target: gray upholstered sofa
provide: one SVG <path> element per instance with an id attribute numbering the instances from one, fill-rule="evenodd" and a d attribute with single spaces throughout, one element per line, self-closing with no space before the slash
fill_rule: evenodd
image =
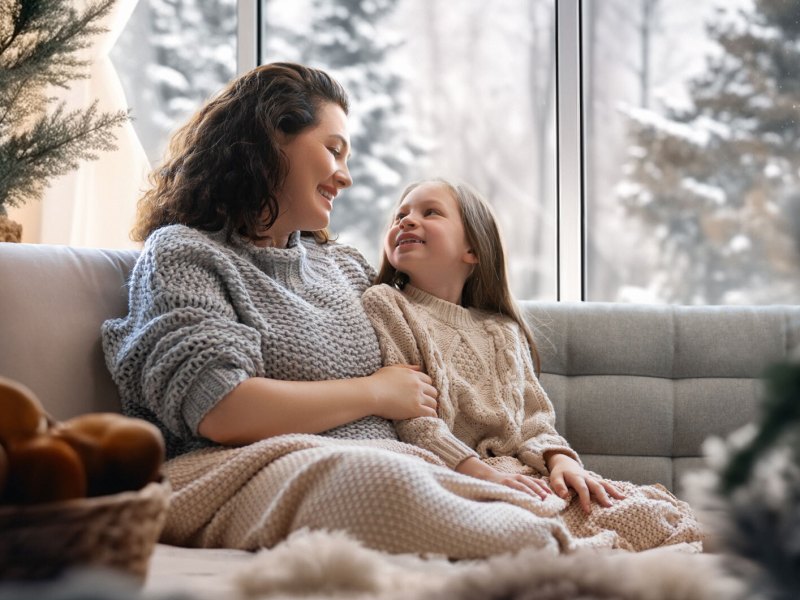
<path id="1" fill-rule="evenodd" d="M 680 476 L 701 464 L 701 444 L 708 435 L 723 435 L 752 420 L 756 414 L 760 391 L 759 377 L 767 364 L 784 359 L 800 341 L 800 306 L 748 307 L 684 307 L 591 303 L 550 303 L 526 302 L 523 307 L 535 330 L 542 359 L 542 381 L 557 410 L 557 425 L 589 467 L 609 477 L 643 483 L 659 482 L 680 494 Z M 31 388 L 58 419 L 84 412 L 119 410 L 117 392 L 105 368 L 98 332 L 102 320 L 126 313 L 126 278 L 136 258 L 136 252 L 35 245 L 0 244 L 0 375 L 16 379 Z M 170 572 L 163 565 L 155 572 Z"/>

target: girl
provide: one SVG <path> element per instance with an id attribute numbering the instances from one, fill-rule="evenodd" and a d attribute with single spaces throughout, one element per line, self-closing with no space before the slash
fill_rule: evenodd
<path id="1" fill-rule="evenodd" d="M 400 439 L 431 451 L 457 472 L 495 483 L 547 500 L 551 492 L 568 501 L 572 491 L 578 500 L 571 502 L 563 514 L 571 531 L 581 537 L 604 530 L 616 531 L 619 546 L 639 550 L 657 545 L 700 541 L 697 524 L 688 507 L 659 486 L 637 487 L 627 483 L 612 483 L 584 469 L 578 456 L 555 430 L 553 407 L 537 379 L 538 357 L 531 333 L 509 292 L 503 248 L 497 225 L 488 204 L 469 186 L 436 179 L 410 185 L 403 193 L 384 242 L 384 252 L 377 283 L 363 295 L 363 304 L 377 332 L 385 365 L 415 364 L 428 374 L 439 393 L 437 417 L 425 416 L 396 422 Z M 592 498 L 603 508 L 592 514 Z M 625 517 L 637 513 L 637 520 Z M 671 520 L 676 527 L 664 527 Z"/>

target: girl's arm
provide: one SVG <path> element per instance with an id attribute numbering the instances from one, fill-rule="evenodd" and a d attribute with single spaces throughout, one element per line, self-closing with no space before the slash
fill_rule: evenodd
<path id="1" fill-rule="evenodd" d="M 535 374 L 527 343 L 520 333 L 518 340 L 522 353 L 520 357 L 525 373 L 525 416 L 522 427 L 524 441 L 518 456 L 521 460 L 541 472 L 545 470 L 550 474 L 550 486 L 553 492 L 565 499 L 569 496 L 569 488 L 574 489 L 578 496 L 580 504 L 586 513 L 591 512 L 591 498 L 594 497 L 603 507 L 611 506 L 609 495 L 620 500 L 625 497 L 612 483 L 596 477 L 585 470 L 578 455 L 555 429 L 555 415 L 553 406 Z"/>
<path id="2" fill-rule="evenodd" d="M 232 445 L 247 444 L 272 436 L 291 433 L 318 433 L 369 415 L 375 415 L 390 419 L 405 419 L 424 416 L 436 416 L 436 393 L 429 377 L 414 366 L 397 365 L 383 368 L 367 377 L 342 380 L 305 382 L 279 380 L 255 377 L 244 380 L 213 407 L 200 422 L 198 431 L 201 435 L 218 443 Z"/>
<path id="3" fill-rule="evenodd" d="M 399 364 L 413 364 L 425 367 L 417 337 L 425 333 L 415 333 L 415 329 L 410 325 L 398 301 L 399 293 L 385 285 L 379 285 L 368 289 L 362 297 L 362 302 L 379 340 L 384 365 Z M 397 434 L 402 441 L 427 449 L 441 458 L 449 467 L 454 469 L 468 457 L 477 457 L 478 453 L 457 438 L 450 430 L 444 420 L 438 417 L 438 410 L 434 414 L 417 418 L 405 418 L 395 423 Z M 447 389 L 439 389 L 438 408 L 448 409 L 450 398 Z M 406 310 L 413 311 L 413 307 L 405 306 Z"/>

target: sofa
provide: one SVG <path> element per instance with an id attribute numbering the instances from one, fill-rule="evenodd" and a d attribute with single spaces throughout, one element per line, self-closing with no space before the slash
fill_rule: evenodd
<path id="1" fill-rule="evenodd" d="M 590 468 L 610 478 L 643 483 L 658 482 L 682 496 L 683 475 L 703 465 L 701 443 L 710 436 L 724 436 L 757 417 L 763 369 L 772 362 L 785 360 L 800 343 L 800 306 L 687 307 L 606 303 L 569 303 L 525 301 L 522 308 L 535 333 L 542 362 L 541 380 L 555 407 L 558 427 Z M 126 279 L 136 259 L 137 251 L 92 249 L 48 245 L 0 244 L 0 375 L 20 381 L 34 391 L 50 412 L 59 420 L 87 412 L 119 410 L 118 393 L 106 369 L 99 334 L 102 321 L 127 313 Z M 159 545 L 152 559 L 147 586 L 156 591 L 195 580 L 208 592 L 211 576 L 248 557 L 237 551 L 182 549 Z"/>

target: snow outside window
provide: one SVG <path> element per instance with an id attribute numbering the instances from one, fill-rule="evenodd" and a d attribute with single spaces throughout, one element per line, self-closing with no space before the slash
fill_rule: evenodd
<path id="1" fill-rule="evenodd" d="M 354 152 L 350 164 L 354 185 L 337 196 L 331 227 L 341 240 L 359 248 L 373 264 L 377 264 L 383 232 L 394 204 L 407 183 L 423 177 L 445 176 L 470 182 L 491 201 L 497 213 L 510 257 L 509 269 L 514 293 L 521 298 L 556 299 L 555 187 L 555 0 L 300 0 L 261 0 L 261 63 L 287 59 L 326 69 L 348 89 L 352 104 L 350 126 Z"/>
<path id="2" fill-rule="evenodd" d="M 237 0 L 139 0 L 137 7 L 111 53 L 111 57 L 120 77 L 134 118 L 133 124 L 152 166 L 158 165 L 171 135 L 208 98 L 227 84 L 236 74 Z"/>
<path id="3" fill-rule="evenodd" d="M 784 0 L 592 0 L 583 3 L 583 58 L 587 300 L 692 304 L 797 304 L 800 300 L 800 50 L 800 2 Z"/>

